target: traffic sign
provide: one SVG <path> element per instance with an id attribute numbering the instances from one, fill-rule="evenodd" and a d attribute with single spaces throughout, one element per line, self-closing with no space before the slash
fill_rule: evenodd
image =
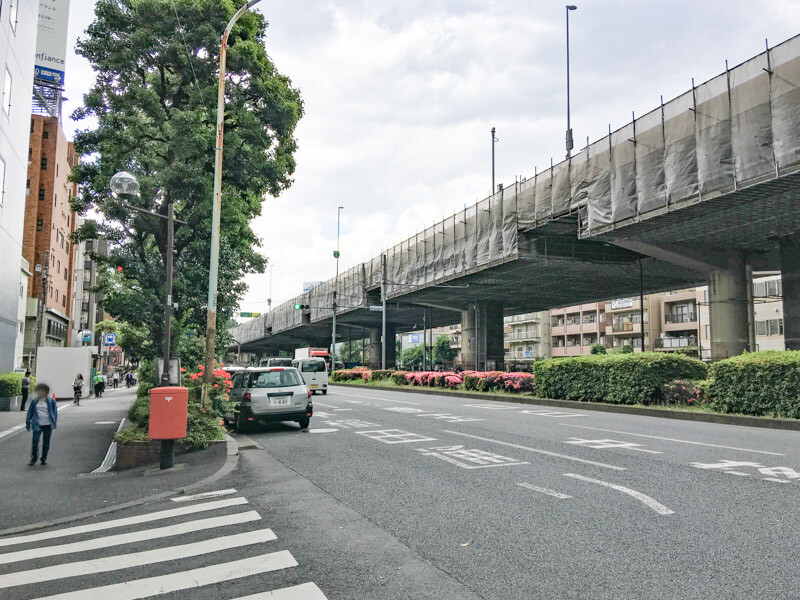
<path id="1" fill-rule="evenodd" d="M 109 346 L 114 346 L 116 343 L 116 334 L 114 333 L 105 333 L 103 338 L 104 340 L 104 345 Z"/>
<path id="2" fill-rule="evenodd" d="M 371 305 L 370 307 L 369 305 L 369 310 L 375 312 L 381 312 L 383 311 L 383 307 L 380 305 Z"/>
<path id="3" fill-rule="evenodd" d="M 240 312 L 239 315 L 243 318 L 253 318 L 258 317 L 262 314 L 259 312 Z"/>

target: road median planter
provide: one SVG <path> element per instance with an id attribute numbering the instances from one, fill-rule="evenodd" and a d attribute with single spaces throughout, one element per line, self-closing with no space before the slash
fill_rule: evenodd
<path id="1" fill-rule="evenodd" d="M 22 395 L 16 395 L 14 396 L 0 397 L 0 411 L 8 412 L 11 411 L 16 411 L 20 410 L 22 401 Z"/>
<path id="2" fill-rule="evenodd" d="M 118 442 L 116 448 L 116 461 L 114 469 L 118 471 L 131 469 L 143 466 L 158 464 L 160 460 L 161 445 L 160 440 L 129 440 L 131 441 Z M 196 451 L 201 452 L 207 452 L 211 455 L 221 452 L 225 452 L 225 440 L 210 440 L 205 449 L 198 450 L 181 441 L 176 442 L 175 449 L 175 454 L 183 454 Z"/>

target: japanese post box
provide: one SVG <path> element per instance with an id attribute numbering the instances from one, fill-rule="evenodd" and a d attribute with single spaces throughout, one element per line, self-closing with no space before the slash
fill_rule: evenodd
<path id="1" fill-rule="evenodd" d="M 182 387 L 159 387 L 150 389 L 149 439 L 181 439 L 186 437 L 187 427 L 188 397 L 188 388 Z"/>

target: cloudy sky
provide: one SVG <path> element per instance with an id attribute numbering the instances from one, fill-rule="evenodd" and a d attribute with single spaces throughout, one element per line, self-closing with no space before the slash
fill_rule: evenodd
<path id="1" fill-rule="evenodd" d="M 497 127 L 497 181 L 510 184 L 517 175 L 527 176 L 563 157 L 566 115 L 564 3 L 547 0 L 358 0 L 285 2 L 263 0 L 257 7 L 270 21 L 266 48 L 280 70 L 290 76 L 305 98 L 306 114 L 297 131 L 299 146 L 294 186 L 279 199 L 268 198 L 254 227 L 273 266 L 272 303 L 287 300 L 302 292 L 302 282 L 333 277 L 337 206 L 344 206 L 341 228 L 341 270 L 369 258 L 441 218 L 488 195 L 491 189 L 491 127 Z M 642 114 L 691 87 L 691 77 L 700 83 L 724 70 L 725 60 L 734 65 L 764 50 L 765 38 L 773 45 L 798 33 L 800 2 L 793 0 L 584 0 L 570 17 L 572 97 L 572 122 L 577 148 L 628 122 L 632 112 Z M 65 116 L 79 103 L 93 77 L 89 65 L 69 48 Z M 248 278 L 249 291 L 240 309 L 266 312 L 270 277 L 266 274 Z M 72 0 L 70 39 L 76 40 L 92 20 L 94 0 Z M 67 132 L 82 126 L 65 120 Z"/>

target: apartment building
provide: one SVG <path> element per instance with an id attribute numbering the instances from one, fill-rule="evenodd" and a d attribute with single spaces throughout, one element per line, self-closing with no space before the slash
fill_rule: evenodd
<path id="1" fill-rule="evenodd" d="M 644 350 L 651 350 L 653 342 L 659 336 L 662 306 L 658 294 L 643 296 L 643 311 L 641 298 L 625 297 L 611 300 L 604 303 L 606 344 L 609 349 L 620 350 L 626 346 L 632 347 L 635 352 L 642 352 L 642 332 L 644 328 Z"/>
<path id="2" fill-rule="evenodd" d="M 550 355 L 554 357 L 575 356 L 590 354 L 592 345 L 596 343 L 607 345 L 605 323 L 605 305 L 600 303 L 588 303 L 560 308 L 549 311 L 551 340 Z"/>
<path id="3" fill-rule="evenodd" d="M 537 359 L 548 358 L 550 354 L 550 311 L 541 311 L 539 312 L 529 313 L 510 316 L 505 318 L 506 331 L 505 335 L 506 353 L 505 357 L 506 367 L 515 370 L 524 368 Z"/>
<path id="4" fill-rule="evenodd" d="M 77 346 L 83 345 L 79 333 L 83 330 L 94 331 L 96 324 L 104 319 L 104 312 L 102 306 L 102 294 L 91 290 L 97 280 L 98 268 L 93 256 L 98 255 L 102 256 L 107 254 L 108 240 L 87 240 L 75 245 L 75 252 L 73 274 L 73 297 L 70 315 L 71 325 L 69 338 L 70 345 Z M 84 219 L 77 216 L 76 228 L 80 226 Z"/>
<path id="5" fill-rule="evenodd" d="M 20 303 L 25 307 L 26 297 L 20 297 L 20 286 L 25 289 L 28 267 L 22 260 L 23 226 L 25 214 L 27 157 L 24 149 L 28 146 L 28 118 L 31 111 L 39 0 L 15 0 L 3 3 L 0 12 L 0 132 L 0 253 L 4 258 L 0 263 L 0 322 L 0 372 L 6 372 L 21 367 L 21 353 L 18 342 L 24 334 L 24 317 L 20 323 Z"/>
<path id="6" fill-rule="evenodd" d="M 45 346 L 69 346 L 68 337 L 71 326 L 70 313 L 72 309 L 73 273 L 75 249 L 68 238 L 77 225 L 69 204 L 70 197 L 77 194 L 77 186 L 67 180 L 72 168 L 79 161 L 72 144 L 68 142 L 58 118 L 32 114 L 30 121 L 30 134 L 28 180 L 29 193 L 26 200 L 23 245 L 23 257 L 32 265 L 37 265 L 37 273 L 28 289 L 28 304 L 25 339 L 25 354 L 31 355 L 37 343 L 38 310 L 43 286 L 44 265 L 46 261 L 48 283 L 44 296 L 41 344 Z"/>

